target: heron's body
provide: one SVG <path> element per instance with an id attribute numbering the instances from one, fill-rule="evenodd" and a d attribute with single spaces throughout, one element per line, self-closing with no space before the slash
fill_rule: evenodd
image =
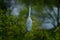
<path id="1" fill-rule="evenodd" d="M 28 17 L 26 25 L 28 31 L 30 31 L 32 27 L 32 21 L 31 17 Z"/>

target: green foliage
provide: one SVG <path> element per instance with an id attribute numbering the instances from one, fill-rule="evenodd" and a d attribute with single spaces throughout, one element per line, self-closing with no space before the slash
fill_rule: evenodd
<path id="1" fill-rule="evenodd" d="M 60 28 L 59 27 L 55 29 L 54 31 L 51 31 L 51 30 L 42 30 L 40 28 L 36 26 L 38 25 L 38 22 L 36 20 L 35 16 L 32 16 L 32 20 L 33 20 L 33 26 L 32 26 L 32 30 L 29 32 L 26 31 L 26 20 L 28 15 L 28 8 L 26 8 L 24 10 L 21 10 L 20 14 L 19 15 L 17 18 L 16 16 L 12 16 L 10 15 L 10 16 L 8 16 L 6 15 L 6 10 L 3 8 L 3 5 L 0 4 L 2 6 L 0 7 L 0 40 L 60 40 Z M 43 8 L 41 6 L 39 6 L 40 4 L 39 3 L 41 3 L 42 6 L 44 0 L 35 0 L 36 1 L 32 0 L 32 2 L 34 2 L 34 5 L 37 4 L 38 4 L 37 7 L 34 6 L 36 8 L 36 10 L 39 10 L 40 8 Z M 25 3 L 29 3 L 27 2 L 28 0 L 24 1 Z M 41 21 L 39 21 L 39 24 L 43 23 Z M 51 2 L 52 5 L 53 1 Z M 47 4 L 49 3 L 50 4 L 50 1 Z M 1 0 L 0 1 L 2 3 Z M 22 0 L 21 0 L 22 1 Z M 3 8 L 3 9 L 2 8 Z M 4 9 L 4 10 L 3 10 Z M 39 15 L 39 14 L 38 14 Z"/>
<path id="2" fill-rule="evenodd" d="M 29 9 L 25 9 L 24 11 L 23 9 L 18 17 L 17 19 L 15 16 L 10 16 L 0 15 L 0 40 L 60 40 L 59 36 L 60 38 L 60 30 L 59 32 L 60 28 L 56 28 L 55 32 L 48 30 L 42 30 L 36 26 L 38 25 L 36 21 L 36 18 L 32 16 L 33 22 L 32 30 L 29 32 L 26 31 L 26 18 L 28 11 L 27 10 Z M 2 11 L 1 13 L 3 13 Z M 24 15 L 24 13 L 25 13 L 25 14 Z M 1 20 L 1 18 L 2 18 L 2 19 Z"/>

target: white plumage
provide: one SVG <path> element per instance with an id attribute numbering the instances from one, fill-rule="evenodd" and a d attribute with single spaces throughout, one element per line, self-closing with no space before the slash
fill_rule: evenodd
<path id="1" fill-rule="evenodd" d="M 32 27 L 32 19 L 29 17 L 28 17 L 26 25 L 27 29 L 27 31 L 30 31 Z"/>
<path id="2" fill-rule="evenodd" d="M 29 5 L 29 15 L 27 19 L 26 26 L 27 31 L 30 31 L 32 27 L 32 20 L 30 16 L 31 12 L 31 7 Z"/>

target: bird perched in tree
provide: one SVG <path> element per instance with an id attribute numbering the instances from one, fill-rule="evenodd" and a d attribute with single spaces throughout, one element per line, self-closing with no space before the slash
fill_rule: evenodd
<path id="1" fill-rule="evenodd" d="M 29 6 L 29 14 L 27 19 L 26 26 L 27 31 L 30 31 L 32 27 L 32 23 L 31 14 L 31 6 Z"/>

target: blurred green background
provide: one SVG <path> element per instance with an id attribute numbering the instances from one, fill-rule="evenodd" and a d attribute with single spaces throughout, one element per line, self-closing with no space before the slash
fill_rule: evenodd
<path id="1" fill-rule="evenodd" d="M 21 11 L 20 11 L 18 16 L 11 15 L 11 12 L 12 10 L 9 9 L 7 10 L 7 6 L 8 6 L 8 9 L 10 6 L 8 6 L 9 5 L 4 3 L 4 0 L 0 0 L 0 40 L 60 40 L 60 23 L 59 23 L 59 20 L 60 18 L 59 15 L 60 15 L 59 11 L 60 12 L 59 8 L 60 9 L 60 0 L 31 0 L 29 1 L 29 0 L 17 0 L 18 1 L 18 3 L 25 4 L 25 8 L 23 10 L 21 9 Z M 38 25 L 41 25 L 42 24 L 42 20 L 40 20 L 39 18 L 40 18 L 40 16 L 44 18 L 47 17 L 50 18 L 51 17 L 53 19 L 53 17 L 49 14 L 49 16 L 48 15 L 43 13 L 42 9 L 46 6 L 49 8 L 50 11 L 53 11 L 53 9 L 52 9 L 53 7 L 57 7 L 57 9 L 58 11 L 57 11 L 57 17 L 56 17 L 56 20 L 57 20 L 57 26 L 56 27 L 54 26 L 54 28 L 53 29 L 47 30 L 47 29 L 40 29 L 40 26 L 38 27 Z M 30 1 L 32 3 L 32 8 L 33 8 L 33 10 L 35 10 L 36 12 L 34 12 L 35 14 L 32 14 L 31 17 L 33 21 L 32 29 L 30 30 L 30 32 L 28 32 L 26 31 L 26 21 L 28 16 L 28 12 L 29 12 L 28 7 Z M 6 0 L 10 2 L 11 0 Z M 39 21 L 37 19 L 39 19 Z M 42 12 L 40 13 L 40 12 Z M 49 16 L 51 16 L 49 17 Z M 15 1 L 16 1 L 16 0 Z M 7 13 L 8 12 L 8 13 Z M 42 14 L 41 14 L 42 13 Z"/>

